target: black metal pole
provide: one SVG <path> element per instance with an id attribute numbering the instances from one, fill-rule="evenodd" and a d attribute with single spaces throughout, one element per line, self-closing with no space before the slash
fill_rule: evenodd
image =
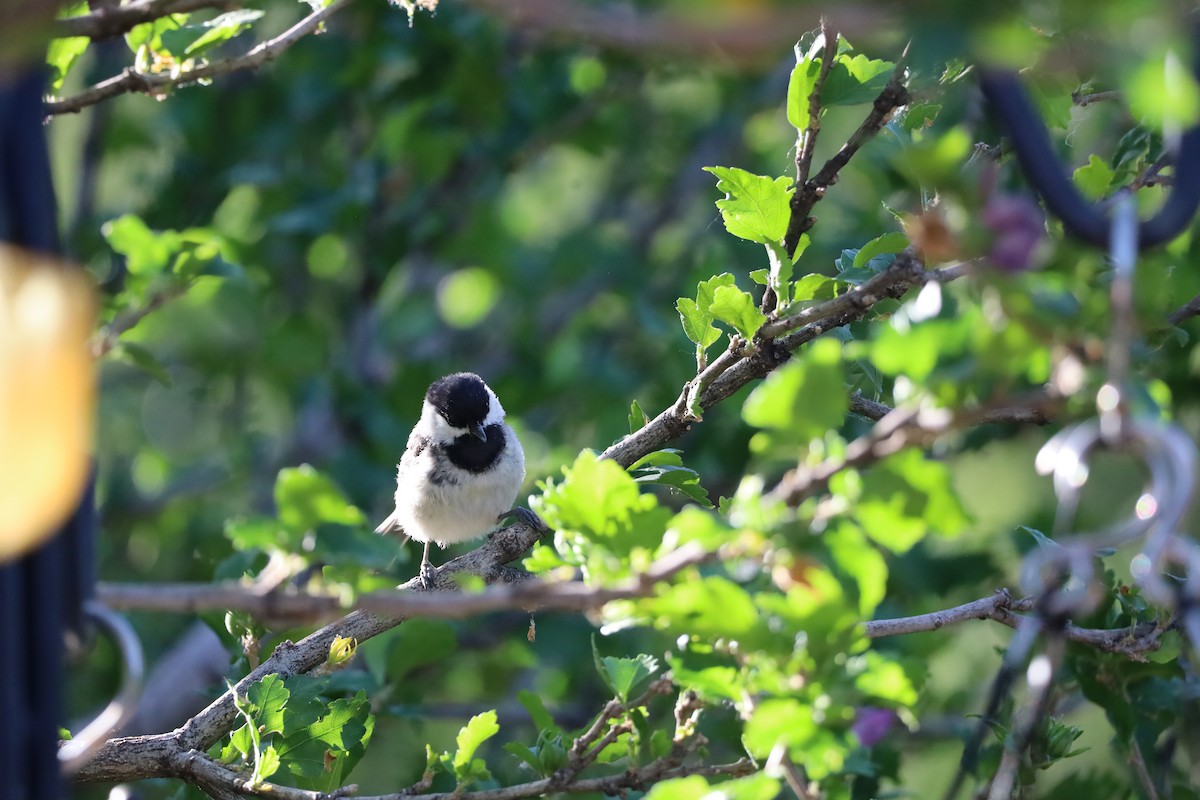
<path id="1" fill-rule="evenodd" d="M 63 718 L 64 635 L 68 629 L 82 634 L 81 603 L 92 595 L 94 584 L 95 519 L 93 489 L 90 481 L 73 515 L 56 535 L 30 554 L 0 567 L 0 640 L 5 646 L 0 665 L 0 784 L 0 798 L 7 800 L 54 800 L 68 797 L 57 758 L 58 730 Z M 45 73 L 41 67 L 0 75 L 0 240 L 49 255 L 59 251 L 55 200 L 42 119 Z"/>

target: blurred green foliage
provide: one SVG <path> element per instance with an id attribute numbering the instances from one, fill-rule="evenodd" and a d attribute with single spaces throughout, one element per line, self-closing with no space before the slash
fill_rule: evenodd
<path id="1" fill-rule="evenodd" d="M 819 220 L 790 258 L 783 251 L 797 126 L 805 126 L 821 50 L 803 29 L 797 51 L 764 53 L 757 64 L 606 49 L 580 38 L 543 38 L 447 0 L 435 15 L 408 16 L 381 2 L 357 2 L 265 69 L 154 98 L 127 95 L 50 126 L 68 247 L 101 284 L 106 324 L 98 443 L 102 577 L 122 581 L 210 580 L 258 573 L 273 562 L 350 595 L 406 580 L 414 557 L 368 530 L 390 510 L 395 466 L 430 380 L 461 368 L 480 372 L 498 392 L 526 448 L 532 505 L 556 531 L 525 559 L 530 570 L 609 585 L 691 541 L 720 555 L 646 598 L 609 604 L 598 617 L 538 614 L 535 640 L 522 613 L 456 622 L 414 620 L 332 658 L 326 677 L 264 678 L 238 705 L 245 723 L 211 753 L 262 778 L 328 791 L 352 776 L 362 792 L 395 792 L 427 776 L 434 791 L 496 786 L 555 774 L 575 737 L 613 695 L 629 701 L 666 662 L 678 683 L 714 705 L 700 721 L 712 761 L 793 759 L 830 799 L 939 791 L 956 765 L 967 728 L 938 726 L 979 711 L 1005 635 L 983 623 L 870 644 L 861 622 L 949 607 L 1015 583 L 1020 554 L 1035 544 L 1016 526 L 1052 530 L 1053 496 L 1031 473 L 1044 430 L 989 425 L 836 474 L 825 492 L 789 509 L 769 491 L 785 470 L 841 457 L 869 422 L 847 414 L 849 386 L 879 401 L 956 408 L 1034 390 L 1065 365 L 1080 369 L 1082 389 L 1066 414 L 1082 416 L 1104 373 L 1099 355 L 1109 325 L 1104 257 L 1050 231 L 1030 272 L 980 274 L 875 305 L 874 314 L 818 339 L 760 384 L 708 412 L 692 434 L 625 470 L 593 453 L 648 421 L 736 334 L 749 341 L 765 320 L 755 284 L 771 287 L 784 314 L 810 307 L 878 275 L 910 244 L 926 253 L 928 265 L 986 254 L 997 234 L 980 223 L 991 200 L 1021 190 L 1014 164 L 974 153 L 973 143 L 999 144 L 997 130 L 975 112 L 970 70 L 981 55 L 1028 67 L 1035 95 L 1076 185 L 1093 198 L 1140 179 L 1162 154 L 1163 128 L 1195 118 L 1195 85 L 1166 52 L 1186 53 L 1172 10 L 1150 15 L 1141 4 L 1029 3 L 1003 10 L 962 3 L 843 40 L 820 96 L 826 106 L 814 166 L 835 153 L 867 112 L 910 34 L 910 104 L 858 153 L 813 212 Z M 1136 779 L 1110 757 L 1160 751 L 1192 732 L 1193 680 L 1169 657 L 1142 664 L 1072 645 L 1062 685 L 1089 709 L 1038 729 L 1022 783 L 1038 778 L 1038 796 L 1127 796 Z M 168 19 L 84 51 L 77 39 L 56 40 L 48 56 L 65 96 L 129 63 L 160 70 L 230 53 L 297 20 L 307 6 L 270 0 L 251 10 Z M 1141 410 L 1200 428 L 1190 323 L 1171 327 L 1165 317 L 1200 290 L 1191 233 L 1140 263 L 1136 307 L 1147 338 L 1136 353 Z M 1122 513 L 1137 495 L 1136 467 L 1119 458 L 1096 466 L 1079 523 L 1085 529 Z M 670 749 L 670 709 L 649 703 L 599 761 L 635 765 Z M 1127 554 L 1112 557 L 1096 627 L 1134 626 L 1159 614 L 1128 584 Z M 271 645 L 295 635 L 232 614 L 216 627 L 244 675 L 246 637 Z M 99 654 L 72 685 L 80 709 L 96 702 L 117 667 Z M 778 771 L 720 784 L 726 797 L 766 800 L 781 791 Z M 653 787 L 653 800 L 693 800 L 714 788 L 695 775 Z M 152 654 L 167 649 L 184 620 L 138 619 Z M 1190 763 L 1166 754 L 1154 778 L 1186 798 Z M 1075 106 L 1071 92 L 1122 88 L 1130 103 Z M 871 708 L 893 715 L 892 732 L 870 743 L 858 726 Z M 1006 740 L 1002 726 L 983 748 L 981 770 L 993 769 Z M 710 6 L 645 2 L 644 10 L 696 15 Z M 154 784 L 146 797 L 196 796 L 194 790 Z M 1165 189 L 1148 185 L 1139 194 L 1153 208 Z"/>

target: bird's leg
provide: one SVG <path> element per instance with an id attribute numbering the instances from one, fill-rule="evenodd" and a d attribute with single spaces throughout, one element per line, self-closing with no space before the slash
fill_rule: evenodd
<path id="1" fill-rule="evenodd" d="M 526 525 L 542 534 L 548 533 L 550 529 L 540 518 L 536 513 L 529 509 L 521 506 L 517 506 L 505 512 L 498 517 L 497 521 L 502 523 L 507 519 L 513 518 L 517 521 Z"/>
<path id="2" fill-rule="evenodd" d="M 419 574 L 422 585 L 427 591 L 433 589 L 433 584 L 435 573 L 429 558 L 430 552 L 431 542 L 426 541 L 424 547 L 422 560 Z"/>

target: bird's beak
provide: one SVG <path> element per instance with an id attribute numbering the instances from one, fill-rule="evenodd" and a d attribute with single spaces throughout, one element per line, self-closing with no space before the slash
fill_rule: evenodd
<path id="1" fill-rule="evenodd" d="M 470 427 L 470 433 L 481 441 L 486 442 L 487 440 L 487 435 L 484 427 L 482 423 L 477 423 Z"/>

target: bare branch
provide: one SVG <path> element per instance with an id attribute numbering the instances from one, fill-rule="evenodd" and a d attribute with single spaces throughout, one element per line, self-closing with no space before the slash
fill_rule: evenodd
<path id="1" fill-rule="evenodd" d="M 1033 598 L 1014 600 L 1006 589 L 999 589 L 991 596 L 948 609 L 909 617 L 869 621 L 865 623 L 865 635 L 871 639 L 915 633 L 936 631 L 946 626 L 978 619 L 989 619 L 1015 629 L 1028 618 L 1016 612 L 1028 612 L 1034 608 Z M 1082 628 L 1068 622 L 1062 634 L 1067 640 L 1093 647 L 1107 653 L 1121 655 L 1136 661 L 1145 661 L 1147 653 L 1157 651 L 1161 646 L 1161 637 L 1175 626 L 1172 621 L 1162 624 L 1152 622 L 1142 623 L 1131 628 L 1101 629 Z"/>
<path id="2" fill-rule="evenodd" d="M 1086 93 L 1077 91 L 1071 94 L 1073 104 L 1081 107 L 1085 107 L 1094 103 L 1118 100 L 1123 94 L 1119 91 L 1113 90 L 1090 93 Z"/>
<path id="3" fill-rule="evenodd" d="M 242 4 L 237 0 L 133 0 L 122 5 L 103 5 L 84 15 L 56 20 L 52 32 L 54 37 L 86 37 L 97 41 L 124 34 L 137 25 L 177 13 L 186 13 L 211 8 L 225 9 Z"/>
<path id="4" fill-rule="evenodd" d="M 944 409 L 890 409 L 880 417 L 878 423 L 867 433 L 847 445 L 844 456 L 828 459 L 812 466 L 802 465 L 786 474 L 771 493 L 793 507 L 814 493 L 824 490 L 831 478 L 846 468 L 859 468 L 887 457 L 906 447 L 926 444 L 950 431 L 987 423 L 1022 423 L 1047 424 L 1052 417 L 1051 411 L 1062 403 L 1062 398 L 1047 394 L 1039 394 L 1028 401 L 1014 406 L 1005 405 L 966 409 L 951 412 Z M 861 409 L 872 415 L 888 407 L 855 395 L 851 399 L 851 409 Z"/>
<path id="5" fill-rule="evenodd" d="M 1200 314 L 1200 295 L 1197 295 L 1182 306 L 1168 315 L 1167 319 L 1172 325 L 1177 326 L 1188 319 Z"/>
<path id="6" fill-rule="evenodd" d="M 91 351 L 94 358 L 100 358 L 107 354 L 116 346 L 121 335 L 135 327 L 146 317 L 167 303 L 181 296 L 189 287 L 185 284 L 173 284 L 153 293 L 143 306 L 128 311 L 119 315 L 110 323 L 95 333 L 91 341 Z"/>
<path id="7" fill-rule="evenodd" d="M 357 609 L 394 617 L 458 618 L 506 609 L 582 611 L 598 608 L 614 600 L 631 599 L 651 594 L 655 586 L 691 566 L 698 565 L 712 556 L 693 541 L 679 548 L 617 587 L 589 587 L 579 582 L 551 582 L 534 579 L 526 573 L 514 570 L 500 583 L 477 593 L 466 594 L 455 591 L 414 592 L 406 589 L 365 593 L 347 604 L 337 595 L 266 589 L 259 586 L 229 582 L 220 584 L 99 584 L 97 597 L 111 609 L 187 613 L 218 609 L 246 612 L 259 619 L 283 626 L 309 623 Z"/>
<path id="8" fill-rule="evenodd" d="M 276 58 L 297 42 L 317 30 L 329 17 L 349 4 L 352 0 L 334 0 L 330 4 L 311 13 L 289 29 L 274 38 L 259 44 L 243 55 L 215 61 L 175 73 L 144 73 L 128 67 L 118 75 L 101 82 L 67 99 L 47 101 L 44 108 L 48 116 L 77 112 L 86 107 L 118 95 L 131 92 L 161 94 L 166 90 L 234 72 L 256 68 Z"/>

